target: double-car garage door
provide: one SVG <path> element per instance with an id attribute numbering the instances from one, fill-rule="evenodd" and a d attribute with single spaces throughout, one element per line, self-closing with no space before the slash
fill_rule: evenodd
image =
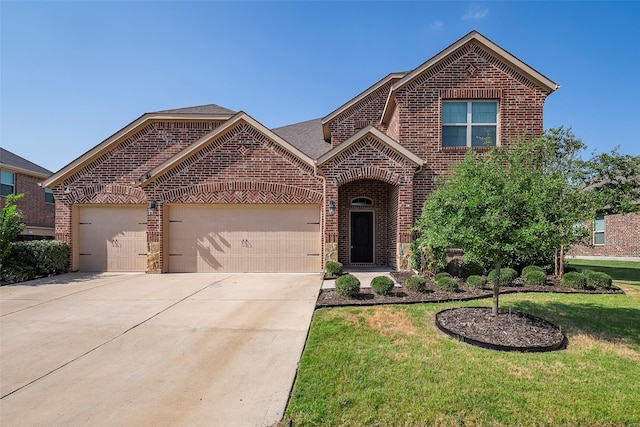
<path id="1" fill-rule="evenodd" d="M 321 256 L 320 209 L 318 205 L 195 205 L 165 205 L 164 261 L 166 270 L 173 272 L 315 272 L 321 270 Z M 78 223 L 79 238 L 78 251 L 78 263 L 80 271 L 145 271 L 147 262 L 146 225 L 146 206 L 86 206 L 79 208 Z"/>

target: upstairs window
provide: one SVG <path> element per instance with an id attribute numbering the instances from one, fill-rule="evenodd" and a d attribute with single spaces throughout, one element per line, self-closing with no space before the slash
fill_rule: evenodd
<path id="1" fill-rule="evenodd" d="M 594 222 L 594 226 L 593 241 L 594 245 L 605 245 L 605 222 L 603 214 L 597 214 Z"/>
<path id="2" fill-rule="evenodd" d="M 45 188 L 45 203 L 54 203 L 54 197 L 53 192 L 51 189 L 47 188 Z"/>
<path id="3" fill-rule="evenodd" d="M 10 195 L 15 193 L 15 174 L 11 172 L 4 171 L 0 171 L 0 195 L 5 196 Z"/>
<path id="4" fill-rule="evenodd" d="M 442 147 L 476 147 L 495 146 L 497 139 L 497 121 L 498 101 L 486 101 L 444 101 L 442 105 Z"/>

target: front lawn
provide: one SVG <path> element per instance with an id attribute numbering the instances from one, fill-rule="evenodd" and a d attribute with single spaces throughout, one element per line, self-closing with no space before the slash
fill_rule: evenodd
<path id="1" fill-rule="evenodd" d="M 505 353 L 476 348 L 455 340 L 438 331 L 434 324 L 435 313 L 445 308 L 471 306 L 490 306 L 490 300 L 441 304 L 394 305 L 359 308 L 353 307 L 322 309 L 316 311 L 285 417 L 285 425 L 371 426 L 476 425 L 510 426 L 515 425 L 640 425 L 640 295 L 513 294 L 501 296 L 501 307 L 524 311 L 544 318 L 562 327 L 569 341 L 566 350 L 547 353 Z M 614 283 L 626 290 L 640 289 L 640 279 Z"/>

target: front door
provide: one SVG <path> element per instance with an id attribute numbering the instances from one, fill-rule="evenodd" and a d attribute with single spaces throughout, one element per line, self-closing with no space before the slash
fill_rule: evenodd
<path id="1" fill-rule="evenodd" d="M 373 230 L 373 212 L 353 211 L 351 213 L 351 263 L 374 263 L 373 250 L 374 245 Z"/>

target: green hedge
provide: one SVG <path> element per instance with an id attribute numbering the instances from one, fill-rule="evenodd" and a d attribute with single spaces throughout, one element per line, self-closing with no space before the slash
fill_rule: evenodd
<path id="1" fill-rule="evenodd" d="M 391 292 L 394 287 L 394 281 L 386 276 L 377 276 L 372 279 L 371 286 L 372 290 L 377 294 L 382 295 L 387 295 Z"/>
<path id="2" fill-rule="evenodd" d="M 541 270 L 531 269 L 527 271 L 523 271 L 522 280 L 526 285 L 539 286 L 546 284 L 546 273 Z"/>
<path id="3" fill-rule="evenodd" d="M 612 277 L 606 273 L 600 272 L 593 272 L 587 276 L 586 275 L 586 280 L 587 286 L 592 287 L 600 287 L 608 289 L 612 287 Z"/>
<path id="4" fill-rule="evenodd" d="M 562 285 L 565 286 L 577 289 L 584 289 L 586 286 L 586 278 L 581 273 L 575 272 L 567 272 L 562 277 Z"/>
<path id="5" fill-rule="evenodd" d="M 511 268 L 506 267 L 500 269 L 500 277 L 499 282 L 500 286 L 506 286 L 511 285 L 513 281 L 517 278 L 517 271 Z M 489 283 L 493 286 L 495 275 L 495 270 L 491 270 L 488 276 Z"/>
<path id="6" fill-rule="evenodd" d="M 438 289 L 445 291 L 458 291 L 458 284 L 456 280 L 451 277 L 443 276 L 442 276 L 435 282 Z"/>
<path id="7" fill-rule="evenodd" d="M 470 287 L 476 289 L 481 289 L 486 285 L 487 281 L 488 280 L 484 277 L 479 275 L 470 275 L 466 280 L 466 284 Z"/>
<path id="8" fill-rule="evenodd" d="M 65 242 L 54 240 L 34 240 L 30 241 L 21 241 L 12 243 L 10 253 L 3 265 L 2 270 L 2 275 L 3 279 L 14 282 L 29 280 L 41 277 L 45 277 L 62 273 L 68 272 L 69 266 L 69 247 Z"/>
<path id="9" fill-rule="evenodd" d="M 416 292 L 423 292 L 426 288 L 426 281 L 423 276 L 418 275 L 414 275 L 407 278 L 403 287 L 409 291 Z"/>
<path id="10" fill-rule="evenodd" d="M 335 284 L 335 288 L 337 293 L 343 296 L 348 297 L 354 297 L 359 294 L 360 288 L 360 281 L 354 276 L 350 274 L 346 274 L 337 278 Z"/>

